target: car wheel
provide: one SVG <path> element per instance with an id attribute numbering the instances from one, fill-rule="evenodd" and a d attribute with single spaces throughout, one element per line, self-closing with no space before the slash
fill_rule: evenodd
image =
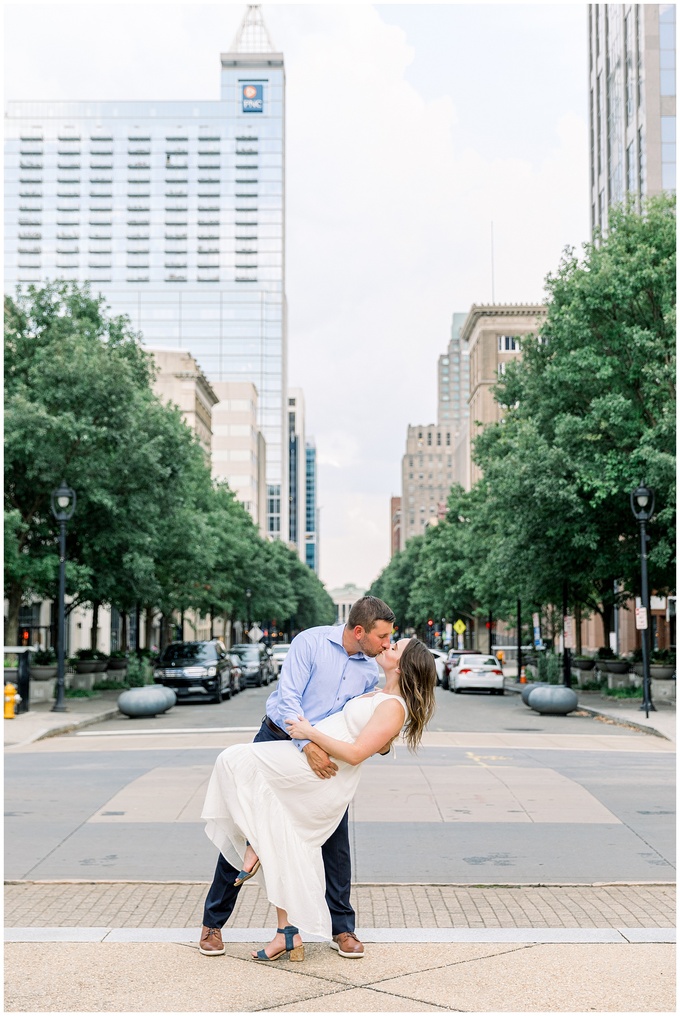
<path id="1" fill-rule="evenodd" d="M 457 687 L 453 687 L 453 690 L 454 694 L 460 694 L 461 690 L 461 689 Z"/>
<path id="2" fill-rule="evenodd" d="M 504 689 L 498 689 L 497 692 L 498 695 L 504 695 Z"/>
<path id="3" fill-rule="evenodd" d="M 218 683 L 217 689 L 214 696 L 211 701 L 214 704 L 219 704 L 222 702 L 223 698 L 222 688 L 220 683 Z"/>

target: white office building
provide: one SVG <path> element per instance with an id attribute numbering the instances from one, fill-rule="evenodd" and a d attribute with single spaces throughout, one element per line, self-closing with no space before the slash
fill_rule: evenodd
<path id="1" fill-rule="evenodd" d="M 10 102 L 6 109 L 5 286 L 10 295 L 16 286 L 56 279 L 90 281 L 94 291 L 102 293 L 114 313 L 126 313 L 149 344 L 190 351 L 210 382 L 242 381 L 254 384 L 258 394 L 258 424 L 266 442 L 267 534 L 288 537 L 288 421 L 287 416 L 284 179 L 285 80 L 283 56 L 274 49 L 257 6 L 250 6 L 230 50 L 221 55 L 221 94 L 215 101 Z"/>

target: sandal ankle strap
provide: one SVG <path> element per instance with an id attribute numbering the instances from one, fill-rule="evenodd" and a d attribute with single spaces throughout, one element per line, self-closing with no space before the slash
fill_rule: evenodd
<path id="1" fill-rule="evenodd" d="M 294 949 L 293 939 L 295 934 L 299 934 L 299 928 L 289 925 L 284 928 L 277 928 L 277 933 L 283 934 L 285 937 L 285 946 L 287 951 L 290 951 Z"/>

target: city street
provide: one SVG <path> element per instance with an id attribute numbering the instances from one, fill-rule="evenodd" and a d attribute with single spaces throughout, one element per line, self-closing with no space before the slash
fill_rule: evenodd
<path id="1" fill-rule="evenodd" d="M 590 883 L 600 881 L 671 881 L 674 873 L 674 746 L 666 740 L 580 714 L 560 718 L 533 714 L 516 695 L 454 694 L 437 689 L 438 711 L 417 757 L 398 746 L 395 756 L 369 760 L 351 812 L 354 880 L 360 883 Z M 183 705 L 151 720 L 114 719 L 68 735 L 10 749 L 6 759 L 6 879 L 210 880 L 216 852 L 203 833 L 200 810 L 214 759 L 226 745 L 251 739 L 260 722 L 269 689 L 249 689 L 223 705 Z"/>

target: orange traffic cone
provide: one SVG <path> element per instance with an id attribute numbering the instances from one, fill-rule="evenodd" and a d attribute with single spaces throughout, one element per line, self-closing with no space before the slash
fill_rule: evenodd
<path id="1" fill-rule="evenodd" d="M 526 673 L 526 667 L 522 666 L 519 681 L 519 683 L 527 684 Z"/>

